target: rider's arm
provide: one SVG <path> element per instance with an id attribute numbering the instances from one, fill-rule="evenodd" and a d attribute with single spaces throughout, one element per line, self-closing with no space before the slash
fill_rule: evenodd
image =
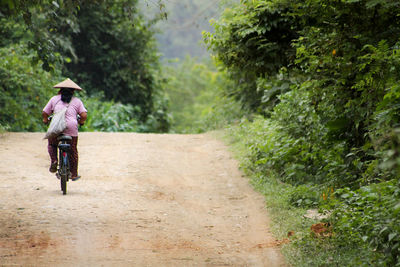
<path id="1" fill-rule="evenodd" d="M 48 124 L 49 120 L 49 118 L 48 120 L 49 114 L 47 114 L 47 113 L 43 111 L 42 113 L 43 121 L 44 124 Z"/>
<path id="2" fill-rule="evenodd" d="M 80 114 L 79 112 L 80 118 L 78 122 L 80 125 L 83 125 L 85 122 L 87 118 L 87 112 L 81 112 Z"/>

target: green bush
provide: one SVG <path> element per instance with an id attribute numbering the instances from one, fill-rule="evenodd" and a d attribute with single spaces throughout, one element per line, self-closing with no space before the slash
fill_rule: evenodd
<path id="1" fill-rule="evenodd" d="M 124 105 L 120 103 L 115 103 L 111 101 L 107 101 L 103 100 L 102 101 L 100 97 L 91 97 L 86 97 L 83 99 L 85 107 L 88 111 L 88 119 L 85 125 L 81 130 L 88 131 L 94 131 L 117 132 L 135 132 L 139 131 L 139 125 L 138 118 L 133 114 L 138 113 L 132 105 Z"/>
<path id="2" fill-rule="evenodd" d="M 293 190 L 290 194 L 289 203 L 294 206 L 308 208 L 314 207 L 318 207 L 321 202 L 322 198 L 322 196 L 321 189 L 312 185 L 308 184 L 309 185 L 300 185 L 294 188 Z"/>
<path id="3" fill-rule="evenodd" d="M 26 46 L 22 44 L 16 44 L 0 48 L 0 85 L 0 124 L 5 129 L 12 131 L 43 131 L 46 127 L 43 125 L 41 116 L 42 110 L 52 95 L 56 92 L 52 86 L 62 80 L 60 72 L 49 73 L 44 71 L 40 65 L 32 65 L 30 62 L 34 54 L 28 50 Z"/>
<path id="4" fill-rule="evenodd" d="M 335 194 L 338 198 L 335 202 L 334 213 L 332 216 L 333 224 L 337 233 L 347 242 L 354 242 L 365 243 L 370 246 L 371 250 L 379 252 L 384 256 L 376 255 L 377 265 L 384 266 L 398 266 L 400 259 L 400 194 L 400 182 L 395 180 L 389 181 L 362 187 L 354 192 L 348 188 L 337 190 Z"/>
<path id="5" fill-rule="evenodd" d="M 272 170 L 279 174 L 281 180 L 296 185 L 308 183 L 319 184 L 325 184 L 325 186 L 339 186 L 346 177 L 352 177 L 348 170 L 349 167 L 345 157 L 347 151 L 344 142 L 334 142 L 327 140 L 328 129 L 321 123 L 318 116 L 312 106 L 308 105 L 310 100 L 308 92 L 301 87 L 298 89 L 294 89 L 279 97 L 281 102 L 277 105 L 269 118 L 256 117 L 252 123 L 245 123 L 241 125 L 246 130 L 249 137 L 248 141 L 250 164 L 256 169 L 262 171 Z"/>

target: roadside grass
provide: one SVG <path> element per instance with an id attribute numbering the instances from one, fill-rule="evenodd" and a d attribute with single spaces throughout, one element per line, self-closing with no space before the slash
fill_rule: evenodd
<path id="1" fill-rule="evenodd" d="M 216 131 L 211 133 L 217 138 L 225 142 L 229 147 L 235 158 L 239 161 L 241 170 L 249 177 L 249 181 L 256 191 L 260 192 L 265 198 L 266 209 L 269 215 L 271 223 L 269 226 L 276 239 L 282 241 L 281 250 L 289 266 L 374 266 L 374 263 L 367 259 L 373 259 L 373 252 L 369 249 L 357 243 L 349 243 L 347 238 L 333 235 L 332 237 L 315 237 L 310 228 L 312 225 L 324 221 L 305 217 L 307 209 L 294 206 L 289 202 L 290 195 L 296 187 L 279 181 L 277 175 L 273 173 L 258 173 L 247 167 L 251 163 L 247 156 L 247 147 L 245 137 L 237 135 L 229 129 L 222 131 Z"/>

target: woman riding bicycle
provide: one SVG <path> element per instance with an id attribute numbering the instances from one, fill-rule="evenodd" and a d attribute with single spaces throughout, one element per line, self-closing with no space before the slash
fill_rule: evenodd
<path id="1" fill-rule="evenodd" d="M 87 111 L 84 106 L 82 101 L 78 98 L 73 96 L 75 90 L 82 90 L 79 86 L 70 79 L 66 79 L 66 80 L 54 86 L 54 88 L 60 88 L 58 94 L 52 97 L 44 108 L 42 114 L 44 124 L 49 124 L 49 116 L 67 106 L 67 110 L 65 116 L 66 128 L 63 133 L 65 135 L 72 136 L 71 145 L 71 157 L 69 158 L 71 170 L 71 178 L 74 182 L 80 178 L 78 174 L 78 152 L 77 148 L 78 136 L 78 124 L 83 125 L 87 118 Z M 49 171 L 53 173 L 57 171 L 58 160 L 57 157 L 57 146 L 58 144 L 57 137 L 48 138 L 48 151 L 51 161 Z M 79 120 L 77 119 L 78 115 L 80 116 Z"/>

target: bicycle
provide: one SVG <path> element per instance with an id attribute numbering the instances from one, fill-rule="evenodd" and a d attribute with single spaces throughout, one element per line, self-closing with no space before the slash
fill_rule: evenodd
<path id="1" fill-rule="evenodd" d="M 72 177 L 69 160 L 71 150 L 71 146 L 68 142 L 72 141 L 72 137 L 62 134 L 61 135 L 57 137 L 58 143 L 58 151 L 59 155 L 58 157 L 59 161 L 58 168 L 56 172 L 56 177 L 60 180 L 61 186 L 61 190 L 65 196 L 67 192 L 67 183 Z M 77 121 L 80 121 L 81 116 L 78 113 L 77 117 Z M 48 118 L 49 122 L 50 122 L 53 116 L 49 116 Z M 83 123 L 78 125 L 80 126 L 80 127 L 84 125 Z"/>
<path id="2" fill-rule="evenodd" d="M 71 136 L 62 135 L 56 138 L 59 142 L 58 146 L 59 154 L 59 164 L 56 176 L 60 179 L 61 186 L 61 190 L 64 196 L 67 192 L 67 183 L 71 176 L 69 160 L 69 158 L 71 150 L 71 146 L 68 142 L 72 140 Z"/>

